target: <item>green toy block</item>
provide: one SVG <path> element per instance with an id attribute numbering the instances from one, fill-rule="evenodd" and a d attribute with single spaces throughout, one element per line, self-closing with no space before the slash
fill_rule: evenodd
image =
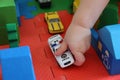
<path id="1" fill-rule="evenodd" d="M 10 48 L 11 47 L 13 47 L 11 45 L 14 45 L 13 48 L 15 45 L 15 43 L 17 48 L 20 40 L 19 35 L 18 25 L 17 27 L 16 23 L 9 23 L 11 24 L 6 24 L 6 26 L 2 27 L 0 27 L 0 45 L 9 44 L 10 44 Z"/>
<path id="2" fill-rule="evenodd" d="M 19 46 L 19 42 L 16 40 L 14 41 L 10 41 L 9 46 L 10 44 L 10 48 L 14 47 L 18 47 Z"/>
<path id="3" fill-rule="evenodd" d="M 118 10 L 118 5 L 112 4 L 108 4 L 107 6 L 100 17 L 99 22 L 97 28 L 98 29 L 99 29 L 107 25 L 117 24 L 119 19 Z"/>
<path id="4" fill-rule="evenodd" d="M 120 0 L 110 0 L 109 4 L 110 3 L 111 4 L 112 3 L 113 4 L 117 4 Z"/>
<path id="5" fill-rule="evenodd" d="M 7 26 L 1 26 L 0 29 L 0 45 L 7 44 L 9 43 L 7 30 L 6 27 Z"/>
<path id="6" fill-rule="evenodd" d="M 12 32 L 8 34 L 8 39 L 9 41 L 14 40 L 18 40 L 18 34 L 16 32 Z"/>
<path id="7" fill-rule="evenodd" d="M 13 23 L 9 24 L 6 24 L 7 30 L 9 32 L 18 30 L 18 27 L 16 27 L 17 25 Z"/>
<path id="8" fill-rule="evenodd" d="M 20 39 L 19 41 L 19 37 L 18 26 L 14 23 L 10 23 L 12 24 L 7 24 L 6 26 L 8 33 L 8 38 L 10 46 L 11 47 L 18 47 L 19 43 Z"/>
<path id="9" fill-rule="evenodd" d="M 17 20 L 16 9 L 14 0 L 0 0 L 0 27 L 3 26 L 4 26 L 8 23 L 17 23 Z"/>

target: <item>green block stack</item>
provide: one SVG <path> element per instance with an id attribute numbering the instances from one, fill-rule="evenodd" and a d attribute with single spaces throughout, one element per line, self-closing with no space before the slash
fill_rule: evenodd
<path id="1" fill-rule="evenodd" d="M 14 0 L 0 0 L 0 26 L 4 26 L 8 23 L 17 23 L 16 9 Z"/>
<path id="2" fill-rule="evenodd" d="M 0 26 L 0 45 L 7 44 L 9 43 L 7 33 L 6 27 L 4 26 Z"/>
<path id="3" fill-rule="evenodd" d="M 16 31 L 19 38 L 18 29 L 18 25 L 16 12 L 16 8 L 14 0 L 0 0 L 0 45 L 9 44 L 8 35 L 8 31 L 6 25 L 7 24 L 14 24 L 12 23 L 16 24 Z"/>
<path id="4" fill-rule="evenodd" d="M 18 47 L 19 45 L 19 33 L 16 31 L 18 31 L 18 27 L 15 26 L 17 26 L 14 22 L 13 24 L 11 23 L 12 24 L 7 24 L 6 26 L 8 34 L 8 38 L 10 47 Z"/>

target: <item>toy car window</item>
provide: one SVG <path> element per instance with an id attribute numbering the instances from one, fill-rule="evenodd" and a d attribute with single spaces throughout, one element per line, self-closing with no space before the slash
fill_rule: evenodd
<path id="1" fill-rule="evenodd" d="M 55 19 L 50 19 L 49 22 L 59 22 L 59 19 L 57 18 L 53 18 Z"/>

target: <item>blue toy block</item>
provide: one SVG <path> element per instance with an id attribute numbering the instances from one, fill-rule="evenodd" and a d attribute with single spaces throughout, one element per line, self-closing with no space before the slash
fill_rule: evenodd
<path id="1" fill-rule="evenodd" d="M 96 47 L 98 42 L 98 36 L 97 32 L 93 29 L 91 29 L 91 35 L 92 33 L 91 38 L 92 36 L 91 40 L 92 38 L 91 43 L 93 47 L 93 49 L 94 47 L 96 51 L 98 48 Z"/>
<path id="2" fill-rule="evenodd" d="M 15 1 L 16 9 L 17 17 L 21 17 L 20 16 L 19 4 L 16 2 Z"/>
<path id="3" fill-rule="evenodd" d="M 20 17 L 17 17 L 19 27 L 20 25 L 21 27 L 21 22 Z"/>
<path id="4" fill-rule="evenodd" d="M 120 41 L 120 37 L 118 37 L 120 34 L 120 24 L 117 24 L 113 25 L 109 25 L 104 27 L 97 31 L 99 32 L 94 34 L 98 34 L 98 41 L 94 42 L 98 44 L 96 45 L 94 45 L 96 51 L 101 60 L 108 71 L 111 75 L 116 74 L 120 74 L 120 67 L 119 69 L 120 65 L 120 53 L 119 55 L 120 49 L 119 50 Z M 95 37 L 96 36 L 92 36 L 94 37 L 93 39 L 95 39 Z M 93 32 L 92 34 L 93 35 Z"/>
<path id="5" fill-rule="evenodd" d="M 98 44 L 99 38 L 98 33 L 95 29 L 91 29 L 91 44 L 94 49 L 101 60 L 103 60 L 101 58 L 101 54 L 98 48 Z"/>
<path id="6" fill-rule="evenodd" d="M 19 5 L 20 16 L 25 16 L 27 18 L 33 18 L 34 16 L 32 13 L 32 11 L 36 11 L 38 9 L 34 6 L 29 6 L 28 3 L 30 2 L 34 2 L 31 0 L 19 1 L 20 0 L 16 1 L 17 5 L 18 7 Z"/>
<path id="7" fill-rule="evenodd" d="M 35 1 L 33 0 L 15 0 L 15 2 L 22 3 L 31 1 Z"/>
<path id="8" fill-rule="evenodd" d="M 21 25 L 20 18 L 20 12 L 19 7 L 19 3 L 15 2 L 16 8 L 17 18 L 19 27 Z"/>
<path id="9" fill-rule="evenodd" d="M 2 76 L 3 80 L 36 80 L 33 67 L 32 61 L 31 54 L 30 50 L 28 46 L 24 46 L 22 47 L 10 48 L 2 50 L 0 50 L 0 62 L 2 70 Z"/>
<path id="10" fill-rule="evenodd" d="M 120 43 L 120 36 L 119 38 L 120 34 L 120 24 L 114 24 L 116 25 L 112 25 L 106 26 L 98 31 L 99 36 L 104 43 L 108 49 L 116 59 L 120 59 L 120 54 L 117 52 L 120 52 L 120 47 L 119 49 Z"/>

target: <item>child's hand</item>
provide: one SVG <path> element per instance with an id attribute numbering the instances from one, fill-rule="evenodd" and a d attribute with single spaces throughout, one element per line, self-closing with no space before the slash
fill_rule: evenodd
<path id="1" fill-rule="evenodd" d="M 74 15 L 71 23 L 67 31 L 64 39 L 62 43 L 60 48 L 57 50 L 56 55 L 60 55 L 60 54 L 64 53 L 64 51 L 68 48 L 69 48 L 74 56 L 76 61 L 75 60 L 75 65 L 78 65 L 79 66 L 83 64 L 85 60 L 84 53 L 89 49 L 91 38 L 91 33 L 90 28 L 92 28 L 93 27 L 95 23 L 98 19 L 100 15 L 106 6 L 107 4 L 110 0 L 91 0 L 90 4 L 88 1 L 90 0 L 81 0 L 78 8 Z"/>
<path id="2" fill-rule="evenodd" d="M 68 29 L 64 38 L 63 42 L 61 43 L 61 47 L 56 51 L 56 55 L 60 55 L 60 54 L 64 53 L 65 50 L 69 48 L 71 51 L 75 59 L 75 63 L 74 64 L 78 66 L 82 65 L 85 61 L 85 58 L 84 53 L 89 49 L 91 38 L 91 33 L 89 28 L 85 28 L 81 26 L 71 24 Z"/>

